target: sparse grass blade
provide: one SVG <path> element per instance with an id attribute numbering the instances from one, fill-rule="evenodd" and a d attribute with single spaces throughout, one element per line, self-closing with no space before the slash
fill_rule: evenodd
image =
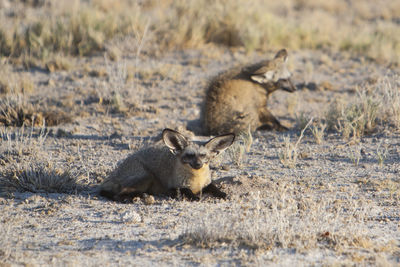
<path id="1" fill-rule="evenodd" d="M 299 154 L 299 145 L 304 135 L 305 130 L 312 124 L 313 119 L 312 117 L 302 130 L 299 137 L 296 142 L 297 143 L 292 143 L 289 136 L 285 136 L 283 139 L 284 142 L 283 147 L 280 151 L 278 156 L 280 160 L 283 165 L 290 168 L 294 168 L 296 165 Z"/>

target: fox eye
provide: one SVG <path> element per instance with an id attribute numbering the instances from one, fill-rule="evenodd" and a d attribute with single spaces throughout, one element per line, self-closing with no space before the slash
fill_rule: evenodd
<path id="1" fill-rule="evenodd" d="M 188 162 L 192 160 L 195 156 L 194 154 L 187 154 L 183 155 L 182 159 L 183 161 Z"/>
<path id="2" fill-rule="evenodd" d="M 208 159 L 206 154 L 202 153 L 198 155 L 198 157 L 203 163 L 207 163 L 209 159 Z"/>

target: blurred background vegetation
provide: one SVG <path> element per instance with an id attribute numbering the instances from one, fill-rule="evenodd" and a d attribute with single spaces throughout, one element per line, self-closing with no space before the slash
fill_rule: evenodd
<path id="1" fill-rule="evenodd" d="M 8 58 L 14 62 L 28 65 L 31 60 L 44 61 L 56 54 L 79 56 L 92 55 L 105 49 L 105 42 L 114 38 L 130 35 L 146 34 L 147 43 L 159 51 L 174 49 L 200 47 L 208 42 L 231 47 L 243 47 L 248 51 L 261 51 L 274 50 L 284 47 L 294 50 L 299 49 L 328 49 L 334 51 L 348 51 L 355 56 L 361 55 L 381 63 L 390 63 L 398 65 L 400 58 L 400 1 L 382 0 L 338 0 L 334 1 L 314 0 L 249 1 L 241 0 L 206 0 L 202 1 L 190 0 L 150 0 L 146 1 L 132 0 L 80 0 L 70 1 L 22 0 L 18 1 L 0 0 L 0 56 Z"/>

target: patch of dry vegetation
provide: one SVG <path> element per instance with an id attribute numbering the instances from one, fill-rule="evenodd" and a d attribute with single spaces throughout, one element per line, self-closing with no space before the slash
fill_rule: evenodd
<path id="1" fill-rule="evenodd" d="M 346 139 L 350 138 L 357 140 L 364 135 L 376 131 L 378 126 L 382 126 L 386 125 L 390 126 L 396 130 L 400 130 L 399 123 L 400 119 L 400 79 L 398 75 L 394 74 L 390 74 L 378 80 L 376 84 L 370 85 L 368 84 L 357 88 L 356 97 L 350 101 L 341 99 L 334 101 L 330 106 L 325 118 L 329 129 L 337 131 Z"/>
<path id="2" fill-rule="evenodd" d="M 63 193 L 72 192 L 81 188 L 82 184 L 77 177 L 82 177 L 75 174 L 73 170 L 61 168 L 54 162 L 44 159 L 49 156 L 44 151 L 43 147 L 48 133 L 44 125 L 40 128 L 28 127 L 23 126 L 19 128 L 0 127 L 0 192 L 26 191 L 38 193 L 41 192 L 47 192 L 52 193 L 56 192 Z"/>
<path id="3" fill-rule="evenodd" d="M 14 130 L 8 127 L 0 127 L 1 148 L 0 152 L 2 157 L 1 165 L 5 164 L 4 160 L 9 156 L 13 156 L 14 155 L 19 157 L 25 155 L 38 155 L 42 149 L 44 143 L 47 137 L 47 132 L 43 124 L 41 129 L 36 129 L 33 127 L 27 127 L 23 126 Z"/>
<path id="4" fill-rule="evenodd" d="M 58 107 L 54 105 L 50 106 L 45 102 L 33 101 L 32 97 L 36 91 L 36 85 L 29 74 L 21 74 L 12 69 L 11 65 L 7 63 L 1 64 L 0 73 L 0 126 L 16 126 L 20 127 L 26 125 L 40 126 L 44 124 L 51 126 L 57 125 L 63 123 L 67 123 L 72 121 L 73 116 L 63 111 Z M 52 70 L 61 68 L 60 65 L 47 66 Z"/>
<path id="5" fill-rule="evenodd" d="M 131 33 L 135 27 L 141 25 L 135 22 L 135 15 L 139 9 L 132 3 L 127 10 L 128 3 L 126 2 L 124 7 L 117 3 L 110 6 L 112 1 L 94 1 L 90 4 L 83 1 L 76 1 L 72 4 L 68 1 L 47 2 L 43 7 L 31 7 L 15 1 L 10 4 L 9 9 L 4 9 L 0 20 L 3 22 L 0 31 L 0 53 L 3 55 L 17 57 L 26 54 L 38 58 L 44 58 L 55 52 L 62 52 L 66 54 L 79 55 L 88 55 L 104 49 L 104 41 L 118 35 L 125 35 Z"/>
<path id="6" fill-rule="evenodd" d="M 228 247 L 243 247 L 258 250 L 271 250 L 275 248 L 294 249 L 298 252 L 305 252 L 316 248 L 327 249 L 338 255 L 346 255 L 350 258 L 359 251 L 364 254 L 362 261 L 367 262 L 374 258 L 365 256 L 376 256 L 382 247 L 395 250 L 395 246 L 388 240 L 383 241 L 369 231 L 367 222 L 377 214 L 379 207 L 359 195 L 356 187 L 349 188 L 339 194 L 332 188 L 325 190 L 319 194 L 315 194 L 315 186 L 311 182 L 299 181 L 295 183 L 287 180 L 283 180 L 276 183 L 272 182 L 268 183 L 268 197 L 262 197 L 260 192 L 251 193 L 246 199 L 234 199 L 230 205 L 224 210 L 206 209 L 197 213 L 186 222 L 187 226 L 185 231 L 180 237 L 184 243 L 203 248 Z"/>
<path id="7" fill-rule="evenodd" d="M 358 144 L 361 137 L 374 133 L 381 132 L 385 129 L 396 132 L 400 131 L 400 78 L 398 74 L 390 73 L 380 78 L 373 84 L 367 83 L 361 86 L 356 87 L 355 96 L 347 99 L 342 98 L 338 98 L 331 102 L 325 115 L 311 124 L 312 119 L 308 115 L 301 113 L 296 118 L 297 129 L 302 129 L 301 133 L 296 143 L 292 143 L 289 136 L 284 137 L 282 141 L 282 146 L 278 155 L 281 162 L 285 167 L 294 168 L 300 155 L 298 147 L 306 129 L 311 125 L 310 132 L 313 136 L 317 144 L 321 144 L 324 139 L 325 130 L 329 130 L 338 133 L 352 145 Z M 358 166 L 362 158 L 361 151 L 361 147 L 355 145 L 349 152 L 348 157 L 354 166 Z M 381 168 L 388 156 L 387 148 L 381 147 L 380 143 L 375 153 L 375 157 Z"/>
<path id="8" fill-rule="evenodd" d="M 398 74 L 394 74 L 381 78 L 378 83 L 376 89 L 382 96 L 383 107 L 382 110 L 382 120 L 390 123 L 398 130 L 400 130 L 400 77 Z"/>
<path id="9" fill-rule="evenodd" d="M 326 128 L 326 124 L 324 123 L 319 122 L 315 122 L 311 127 L 311 132 L 314 137 L 316 143 L 319 144 L 323 143 L 324 139 L 325 130 Z"/>
<path id="10" fill-rule="evenodd" d="M 29 125 L 38 126 L 45 125 L 52 126 L 57 125 L 63 123 L 67 123 L 72 121 L 72 115 L 68 114 L 56 107 L 49 107 L 46 105 L 42 105 L 38 103 L 34 104 L 28 101 L 27 97 L 23 94 L 10 94 L 3 98 L 0 98 L 0 125 L 9 126 L 15 126 L 20 127 L 24 125 Z"/>
<path id="11" fill-rule="evenodd" d="M 129 77 L 128 72 L 128 68 L 125 61 L 116 62 L 114 63 L 110 62 L 106 56 L 105 58 L 105 68 L 94 70 L 87 70 L 90 76 L 94 76 L 100 78 L 95 90 L 92 92 L 87 100 L 88 103 L 97 103 L 96 111 L 104 113 L 118 113 L 127 116 L 139 111 L 144 110 L 143 105 L 143 98 L 144 90 L 142 86 L 137 83 L 136 78 Z"/>
<path id="12" fill-rule="evenodd" d="M 75 191 L 80 187 L 75 178 L 69 171 L 54 167 L 50 163 L 36 162 L 32 162 L 29 164 L 16 164 L 4 171 L 0 175 L 0 187 L 2 192 L 23 191 L 27 191 L 37 193 L 41 193 L 45 192 L 52 193 L 70 193 Z"/>
<path id="13" fill-rule="evenodd" d="M 294 168 L 296 166 L 297 160 L 300 154 L 299 151 L 299 147 L 300 143 L 304 136 L 304 133 L 307 129 L 312 123 L 313 122 L 313 118 L 311 118 L 301 131 L 299 136 L 296 142 L 292 143 L 289 136 L 284 137 L 283 140 L 283 145 L 284 147 L 280 150 L 279 155 L 278 154 L 280 160 L 283 165 L 290 168 Z"/>
<path id="14" fill-rule="evenodd" d="M 12 71 L 12 67 L 8 64 L 0 62 L 0 97 L 4 97 L 4 95 L 13 94 L 30 94 L 35 92 L 35 86 L 31 78 L 27 75 L 18 75 Z"/>
<path id="15" fill-rule="evenodd" d="M 374 1 L 337 1 L 333 4 L 327 4 L 319 0 L 308 1 L 288 0 L 277 2 L 267 2 L 259 0 L 250 2 L 241 0 L 227 1 L 150 1 L 134 2 L 126 0 L 117 1 L 105 0 L 87 1 L 76 1 L 71 5 L 69 1 L 48 2 L 38 7 L 24 4 L 17 1 L 10 2 L 0 13 L 0 55 L 18 57 L 23 55 L 41 59 L 58 52 L 75 55 L 89 55 L 106 49 L 111 58 L 118 58 L 118 53 L 114 53 L 115 49 L 105 47 L 105 41 L 120 36 L 137 34 L 147 28 L 153 45 L 157 44 L 158 48 L 197 47 L 210 42 L 233 47 L 244 47 L 248 50 L 258 49 L 264 51 L 284 47 L 291 49 L 298 49 L 302 48 L 344 50 L 360 54 L 382 61 L 400 62 L 400 31 L 395 18 L 399 17 L 400 4 L 395 1 L 383 1 L 378 7 Z"/>
<path id="16" fill-rule="evenodd" d="M 233 164 L 234 164 L 239 167 L 242 167 L 242 163 L 245 159 L 246 155 L 250 150 L 253 140 L 251 132 L 249 127 L 248 131 L 247 132 L 243 132 L 236 135 L 234 143 L 229 147 L 221 154 L 218 156 L 222 161 L 224 157 L 228 156 Z M 219 159 L 217 159 L 218 163 Z"/>

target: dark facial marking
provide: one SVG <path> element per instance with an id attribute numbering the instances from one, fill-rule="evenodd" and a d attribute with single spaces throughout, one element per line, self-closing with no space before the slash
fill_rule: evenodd
<path id="1" fill-rule="evenodd" d="M 278 80 L 278 86 L 284 90 L 289 92 L 293 92 L 297 90 L 296 89 L 289 78 L 287 79 L 282 79 Z"/>
<path id="2" fill-rule="evenodd" d="M 187 164 L 188 164 L 194 169 L 198 169 L 202 168 L 204 163 L 203 162 L 205 159 L 206 155 L 204 154 L 199 154 L 187 153 L 182 156 L 182 163 Z"/>
<path id="3" fill-rule="evenodd" d="M 190 163 L 190 166 L 195 169 L 199 169 L 203 167 L 203 162 L 202 164 L 201 160 L 197 159 L 193 161 Z"/>

